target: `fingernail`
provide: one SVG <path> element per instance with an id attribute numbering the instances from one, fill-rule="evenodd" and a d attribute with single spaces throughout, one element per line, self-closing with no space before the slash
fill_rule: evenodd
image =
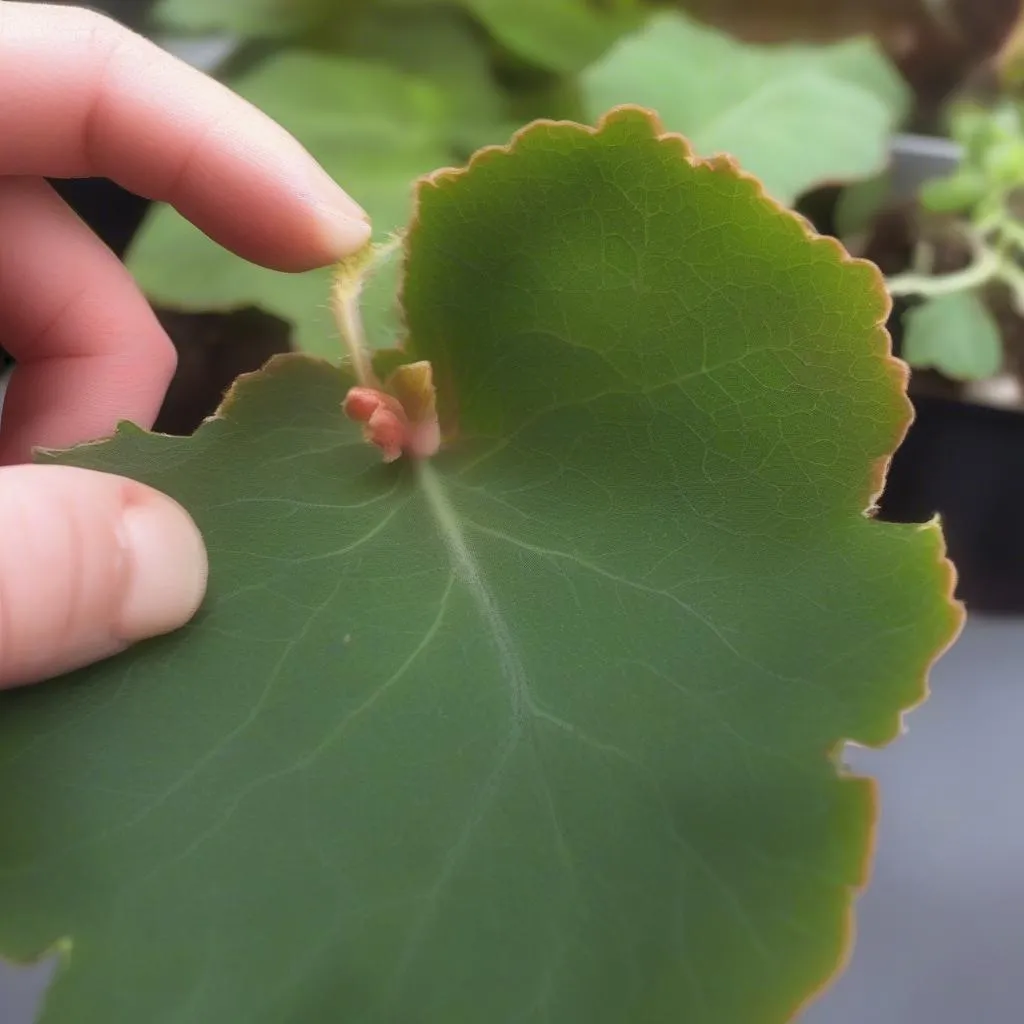
<path id="1" fill-rule="evenodd" d="M 131 642 L 165 633 L 184 625 L 196 612 L 205 594 L 208 570 L 207 554 L 201 535 L 191 518 L 180 505 L 164 495 L 147 489 L 142 497 L 128 505 L 123 512 L 119 536 L 128 564 L 127 579 L 119 622 L 121 639 Z"/>
<path id="2" fill-rule="evenodd" d="M 370 239 L 372 228 L 368 214 L 324 171 L 318 166 L 312 195 L 326 232 L 330 249 L 339 259 L 360 250 Z"/>

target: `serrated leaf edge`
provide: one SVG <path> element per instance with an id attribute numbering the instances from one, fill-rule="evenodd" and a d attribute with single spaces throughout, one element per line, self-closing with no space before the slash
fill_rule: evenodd
<path id="1" fill-rule="evenodd" d="M 539 119 L 519 129 L 507 144 L 487 146 L 477 151 L 463 167 L 440 168 L 418 179 L 415 189 L 412 215 L 403 239 L 403 263 L 407 265 L 420 221 L 421 192 L 427 188 L 440 188 L 471 173 L 483 162 L 497 157 L 514 155 L 528 136 L 541 129 L 554 129 L 598 136 L 622 118 L 640 116 L 647 120 L 653 141 L 677 147 L 683 160 L 694 168 L 706 167 L 751 185 L 754 198 L 765 202 L 775 216 L 795 222 L 812 245 L 829 252 L 835 264 L 855 266 L 867 271 L 872 279 L 872 291 L 878 305 L 878 316 L 873 334 L 904 406 L 902 428 L 889 454 L 875 461 L 864 502 L 867 512 L 873 513 L 884 486 L 892 456 L 905 438 L 914 418 L 914 411 L 906 392 L 910 374 L 909 366 L 893 353 L 891 336 L 885 327 L 893 305 L 881 273 L 872 262 L 851 255 L 837 239 L 818 233 L 807 218 L 782 204 L 766 191 L 760 179 L 741 168 L 734 158 L 724 153 L 705 158 L 697 156 L 686 138 L 678 133 L 666 131 L 658 113 L 636 104 L 623 104 L 613 108 L 601 117 L 596 126 L 565 120 Z M 404 275 L 399 290 L 399 306 L 403 307 Z M 403 350 L 409 340 L 407 336 L 395 349 L 387 352 Z"/>
<path id="2" fill-rule="evenodd" d="M 658 113 L 633 103 L 613 107 L 592 126 L 566 120 L 542 119 L 520 128 L 508 143 L 480 148 L 463 167 L 442 168 L 420 178 L 415 187 L 412 215 L 404 237 L 404 264 L 408 263 L 420 222 L 421 192 L 426 188 L 439 188 L 472 173 L 481 162 L 497 157 L 514 155 L 526 138 L 539 129 L 557 129 L 597 136 L 621 118 L 640 116 L 647 120 L 653 140 L 677 147 L 682 158 L 692 167 L 707 167 L 750 184 L 754 197 L 765 202 L 775 216 L 795 221 L 811 245 L 828 252 L 836 265 L 861 267 L 868 272 L 878 312 L 872 336 L 903 406 L 902 422 L 889 453 L 874 459 L 861 514 L 873 519 L 896 451 L 903 442 L 916 416 L 907 391 L 910 375 L 909 365 L 893 353 L 891 336 L 886 326 L 893 304 L 880 271 L 872 262 L 851 255 L 837 238 L 820 234 L 806 217 L 785 206 L 768 193 L 759 178 L 741 168 L 734 158 L 724 153 L 705 158 L 697 156 L 683 134 L 666 131 Z M 856 928 L 855 897 L 869 885 L 877 840 L 879 809 L 876 780 L 849 772 L 840 761 L 847 740 L 839 740 L 826 754 L 839 779 L 867 787 L 872 816 L 862 862 L 862 876 L 857 884 L 849 886 L 840 947 L 834 966 L 813 989 L 803 996 L 788 1016 L 793 1019 L 827 990 L 848 964 L 853 952 Z M 872 746 L 883 747 L 905 731 L 905 717 L 929 697 L 928 678 L 932 668 L 953 644 L 961 632 L 966 616 L 964 605 L 955 599 L 957 573 L 948 557 L 940 520 L 938 516 L 918 527 L 920 531 L 934 534 L 936 561 L 943 576 L 942 597 L 950 617 L 945 642 L 918 671 L 918 697 L 900 711 L 893 734 Z M 399 290 L 399 307 L 404 307 L 402 300 L 405 280 L 404 275 Z"/>

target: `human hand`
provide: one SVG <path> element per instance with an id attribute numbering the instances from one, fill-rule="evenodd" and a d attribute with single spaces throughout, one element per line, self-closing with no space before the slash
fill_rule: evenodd
<path id="1" fill-rule="evenodd" d="M 193 616 L 206 590 L 207 559 L 202 540 L 188 513 L 165 495 L 121 477 L 67 467 L 22 465 L 34 446 L 59 447 L 108 435 L 122 418 L 150 427 L 175 369 L 175 350 L 124 267 L 59 198 L 42 177 L 106 177 L 143 196 L 169 202 L 217 241 L 260 265 L 296 272 L 328 264 L 358 249 L 371 234 L 366 217 L 288 133 L 230 91 L 110 20 L 83 9 L 0 1 L 0 342 L 16 359 L 0 427 L 0 687 L 48 678 L 118 652 L 133 642 L 178 628 Z"/>

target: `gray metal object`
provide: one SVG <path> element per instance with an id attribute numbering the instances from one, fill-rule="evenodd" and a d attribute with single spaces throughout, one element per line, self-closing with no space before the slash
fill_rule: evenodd
<path id="1" fill-rule="evenodd" d="M 891 187 L 893 198 L 900 200 L 911 199 L 926 181 L 949 174 L 956 168 L 962 158 L 962 148 L 947 138 L 907 134 L 896 136 L 890 148 L 892 158 L 891 175 Z"/>

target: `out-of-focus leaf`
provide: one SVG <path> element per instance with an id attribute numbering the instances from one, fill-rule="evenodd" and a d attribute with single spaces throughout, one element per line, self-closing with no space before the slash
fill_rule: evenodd
<path id="1" fill-rule="evenodd" d="M 977 69 L 999 50 L 1021 9 L 1021 0 L 681 0 L 684 6 L 707 21 L 742 38 L 759 42 L 829 41 L 867 33 L 878 40 L 906 76 L 925 111 L 937 110 Z"/>
<path id="2" fill-rule="evenodd" d="M 608 0 L 604 3 L 596 3 L 591 0 L 460 0 L 463 6 L 476 15 L 501 43 L 520 56 L 550 70 L 566 73 L 576 72 L 598 57 L 621 35 L 641 22 L 642 12 L 640 0 Z"/>
<path id="3" fill-rule="evenodd" d="M 919 192 L 919 200 L 922 206 L 935 213 L 946 213 L 967 212 L 977 205 L 988 193 L 990 188 L 986 175 L 972 167 L 964 167 L 949 177 L 933 179 L 924 183 Z"/>
<path id="4" fill-rule="evenodd" d="M 1002 343 L 998 324 L 980 296 L 975 291 L 966 291 L 927 299 L 907 312 L 904 317 L 905 333 L 903 344 L 903 357 L 914 367 L 935 369 L 955 380 L 981 380 L 995 375 L 1001 367 L 1003 355 Z"/>
<path id="5" fill-rule="evenodd" d="M 863 38 L 825 47 L 792 46 L 770 47 L 741 43 L 679 14 L 667 13 L 653 17 L 641 31 L 623 40 L 583 74 L 583 90 L 588 118 L 618 104 L 634 103 L 657 111 L 669 129 L 687 135 L 701 156 L 724 152 L 736 157 L 743 168 L 759 177 L 774 197 L 787 204 L 815 184 L 856 180 L 878 172 L 888 163 L 888 139 L 907 111 L 907 93 L 894 69 L 872 41 Z"/>
<path id="6" fill-rule="evenodd" d="M 420 5 L 411 7 L 386 5 L 374 7 L 348 27 L 339 44 L 344 54 L 364 60 L 384 61 L 403 71 L 429 81 L 445 93 L 448 124 L 446 137 L 467 156 L 480 146 L 503 141 L 509 134 L 505 108 L 507 102 L 492 75 L 483 33 L 463 11 L 444 6 Z"/>
<path id="7" fill-rule="evenodd" d="M 364 0 L 159 0 L 154 11 L 154 19 L 163 27 L 177 31 L 197 32 L 225 31 L 243 37 L 288 37 L 301 35 L 317 25 L 335 18 L 342 18 L 363 4 Z"/>

